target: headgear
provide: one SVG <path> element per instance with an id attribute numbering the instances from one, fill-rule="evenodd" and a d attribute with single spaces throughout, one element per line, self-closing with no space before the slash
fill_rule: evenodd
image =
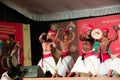
<path id="1" fill-rule="evenodd" d="M 95 29 L 94 28 L 94 26 L 90 24 L 85 24 L 84 26 L 86 31 L 91 30 Z"/>
<path id="2" fill-rule="evenodd" d="M 106 31 L 109 32 L 109 29 L 107 28 L 103 28 L 101 29 L 103 33 L 104 32 Z"/>
<path id="3" fill-rule="evenodd" d="M 69 35 L 70 32 L 66 29 L 64 29 L 63 32 L 63 37 L 65 35 Z"/>
<path id="4" fill-rule="evenodd" d="M 48 35 L 55 35 L 55 32 L 53 30 L 49 30 L 48 33 Z"/>

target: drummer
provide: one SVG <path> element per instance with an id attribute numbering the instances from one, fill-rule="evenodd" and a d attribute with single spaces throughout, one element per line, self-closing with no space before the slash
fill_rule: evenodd
<path id="1" fill-rule="evenodd" d="M 79 77 L 80 75 L 80 73 L 89 73 L 89 71 L 91 75 L 88 76 L 95 76 L 93 77 L 97 76 L 97 73 L 99 62 L 97 58 L 94 54 L 93 43 L 94 45 L 94 38 L 91 37 L 91 33 L 94 28 L 95 27 L 89 24 L 87 24 L 86 23 L 85 28 L 84 30 L 86 31 L 82 31 L 79 38 L 82 42 L 82 55 L 79 56 L 70 73 L 68 76 L 69 77 L 75 76 Z M 85 34 L 87 35 L 84 35 Z"/>
<path id="2" fill-rule="evenodd" d="M 16 63 L 20 64 L 20 54 L 22 50 L 22 49 L 19 44 L 19 43 L 15 41 L 15 35 L 13 34 L 9 34 L 9 42 L 7 46 L 7 55 L 12 57 L 13 55 L 15 59 L 16 57 L 16 59 L 18 62 Z"/>

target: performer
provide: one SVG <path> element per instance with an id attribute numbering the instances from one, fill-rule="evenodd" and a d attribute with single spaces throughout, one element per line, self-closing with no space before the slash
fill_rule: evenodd
<path id="1" fill-rule="evenodd" d="M 109 77 L 113 77 L 112 76 L 113 71 L 116 71 L 120 76 L 120 53 L 112 62 L 109 69 L 108 74 L 107 76 Z"/>
<path id="2" fill-rule="evenodd" d="M 39 37 L 39 40 L 42 45 L 43 52 L 43 56 L 42 57 L 38 64 L 38 66 L 40 66 L 43 70 L 44 74 L 45 73 L 48 71 L 50 71 L 52 75 L 52 77 L 56 77 L 57 75 L 56 76 L 57 72 L 57 67 L 54 59 L 52 53 L 51 49 L 54 48 L 56 48 L 56 45 L 54 41 L 53 43 L 53 38 L 55 34 L 55 32 L 51 30 L 49 30 L 46 37 L 47 40 L 43 40 L 43 36 L 44 36 L 47 34 L 43 32 Z"/>
<path id="3" fill-rule="evenodd" d="M 80 38 L 79 38 L 82 42 L 82 56 L 80 55 L 77 60 L 69 75 L 67 76 L 70 77 L 75 76 L 79 77 L 80 75 L 80 73 L 86 73 L 90 72 L 92 76 L 97 76 L 97 73 L 99 62 L 97 58 L 94 54 L 93 43 L 94 45 L 94 40 L 91 36 L 91 31 L 93 30 L 93 26 L 89 24 L 87 24 L 86 23 L 85 28 L 84 30 L 86 31 L 82 31 L 80 35 Z M 85 34 L 87 35 L 84 35 Z"/>
<path id="4" fill-rule="evenodd" d="M 6 43 L 5 52 L 4 52 L 5 54 L 3 54 L 4 55 L 2 59 L 2 65 L 5 70 L 8 70 L 11 66 L 16 66 L 17 64 L 20 64 L 20 54 L 22 52 L 22 49 L 17 41 L 15 41 L 15 35 L 14 34 L 9 34 L 9 41 L 8 41 L 9 43 Z M 8 60 L 9 59 L 8 63 L 6 61 L 7 65 L 4 64 L 5 60 Z M 5 52 L 6 52 L 6 53 Z"/>
<path id="5" fill-rule="evenodd" d="M 114 28 L 115 33 L 115 37 L 111 38 L 108 38 L 108 35 L 109 29 L 105 28 L 102 28 L 103 35 L 102 39 L 99 40 L 100 44 L 100 47 L 98 51 L 98 58 L 99 58 L 101 63 L 100 64 L 99 70 L 99 74 L 103 76 L 106 76 L 108 73 L 109 68 L 112 61 L 112 59 L 110 55 L 108 54 L 108 50 L 111 43 L 116 40 L 118 39 L 118 31 Z"/>
<path id="6" fill-rule="evenodd" d="M 9 34 L 9 40 L 10 42 L 7 48 L 8 50 L 8 55 L 13 56 L 14 54 L 17 58 L 18 62 L 19 65 L 20 63 L 20 53 L 22 52 L 22 48 L 20 47 L 19 43 L 15 41 L 15 35 L 13 34 Z"/>
<path id="7" fill-rule="evenodd" d="M 70 31 L 67 29 L 58 28 L 60 29 L 57 31 L 56 38 L 57 42 L 59 43 L 62 50 L 61 51 L 60 57 L 57 64 L 58 74 L 59 76 L 63 77 L 67 76 L 67 75 L 70 71 L 74 64 L 74 61 L 71 55 L 70 51 L 70 47 L 75 38 L 75 34 L 72 30 Z M 58 37 L 60 31 L 62 31 L 63 35 L 63 40 L 59 38 Z M 69 39 L 69 36 L 71 33 L 72 35 L 71 39 Z"/>

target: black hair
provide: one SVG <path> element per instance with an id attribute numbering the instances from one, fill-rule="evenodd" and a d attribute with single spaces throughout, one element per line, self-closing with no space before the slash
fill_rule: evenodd
<path id="1" fill-rule="evenodd" d="M 20 70 L 21 64 L 18 64 L 16 67 L 12 66 L 11 67 L 8 71 L 7 73 L 9 77 L 13 78 L 18 74 Z"/>
<path id="2" fill-rule="evenodd" d="M 46 71 L 45 73 L 45 77 L 52 77 L 52 75 L 50 71 Z"/>
<path id="3" fill-rule="evenodd" d="M 15 35 L 13 34 L 9 34 L 9 38 L 15 38 Z"/>

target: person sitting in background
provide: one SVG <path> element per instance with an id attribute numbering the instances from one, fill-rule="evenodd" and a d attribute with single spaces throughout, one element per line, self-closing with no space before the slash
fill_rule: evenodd
<path id="1" fill-rule="evenodd" d="M 42 45 L 43 53 L 43 55 L 41 59 L 38 64 L 38 66 L 40 66 L 43 70 L 44 74 L 47 72 L 45 71 L 50 71 L 52 75 L 51 77 L 57 77 L 57 68 L 53 55 L 52 54 L 52 50 L 51 52 L 52 48 L 56 48 L 56 44 L 53 40 L 53 38 L 55 34 L 55 32 L 51 30 L 49 30 L 46 37 L 46 40 L 43 40 L 43 36 L 44 36 L 47 34 L 43 32 L 39 37 L 39 40 Z"/>
<path id="2" fill-rule="evenodd" d="M 64 29 L 60 28 L 59 29 L 57 32 L 56 37 L 57 43 L 59 43 L 62 50 L 61 49 L 60 57 L 57 63 L 58 75 L 62 77 L 66 77 L 68 73 L 69 73 L 72 68 L 74 64 L 74 61 L 70 53 L 70 47 L 73 42 L 75 38 L 75 33 L 71 30 L 72 31 L 68 31 L 68 29 Z M 60 31 L 62 31 L 63 35 L 63 40 L 59 38 L 58 37 Z M 68 36 L 71 34 L 72 36 L 70 40 Z"/>

